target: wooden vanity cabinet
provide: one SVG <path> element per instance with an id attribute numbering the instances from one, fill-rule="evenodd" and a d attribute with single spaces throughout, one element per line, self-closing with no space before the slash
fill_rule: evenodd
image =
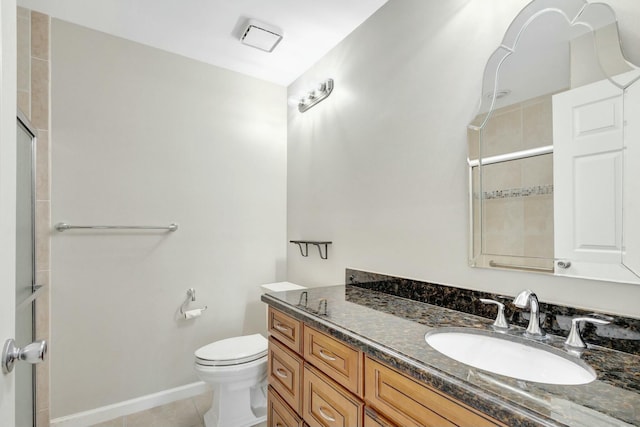
<path id="1" fill-rule="evenodd" d="M 340 386 L 309 364 L 305 364 L 303 382 L 304 380 L 303 397 L 303 418 L 310 427 L 362 427 L 362 418 L 364 402 Z"/>
<path id="2" fill-rule="evenodd" d="M 269 340 L 268 357 L 268 383 L 280 396 L 296 413 L 300 414 L 302 410 L 302 388 L 303 360 L 298 354 L 294 353 L 274 338 L 270 336 Z"/>
<path id="3" fill-rule="evenodd" d="M 302 330 L 303 326 L 302 322 L 291 317 L 269 306 L 268 315 L 268 321 L 267 326 L 269 335 L 270 335 L 276 338 L 283 344 L 298 354 L 302 354 Z"/>
<path id="4" fill-rule="evenodd" d="M 270 307 L 269 312 L 269 329 L 268 374 L 269 386 L 267 427 L 389 427 L 434 426 L 503 427 L 507 426 L 435 389 L 365 355 L 360 351 L 333 337 Z"/>
<path id="5" fill-rule="evenodd" d="M 268 317 L 269 346 L 268 355 L 268 377 L 269 385 L 267 426 L 272 427 L 288 427 L 288 423 L 304 423 L 292 425 L 307 425 L 311 427 L 362 427 L 363 421 L 363 353 L 328 335 L 316 330 L 289 316 L 270 307 Z"/>
<path id="6" fill-rule="evenodd" d="M 363 427 L 398 427 L 387 420 L 379 414 L 375 412 L 372 408 L 366 406 L 364 414 L 364 420 Z"/>
<path id="7" fill-rule="evenodd" d="M 340 341 L 313 328 L 305 325 L 303 337 L 303 355 L 305 360 L 320 370 L 334 381 L 357 396 L 363 398 L 363 353 Z"/>
<path id="8" fill-rule="evenodd" d="M 425 427 L 463 426 L 486 427 L 507 426 L 469 407 L 447 395 L 373 359 L 365 357 L 365 402 L 394 423 L 404 427 L 416 426 Z"/>
<path id="9" fill-rule="evenodd" d="M 301 417 L 286 404 L 272 386 L 269 386 L 268 391 L 268 403 L 267 422 L 268 426 L 277 427 L 304 427 L 305 425 Z"/>

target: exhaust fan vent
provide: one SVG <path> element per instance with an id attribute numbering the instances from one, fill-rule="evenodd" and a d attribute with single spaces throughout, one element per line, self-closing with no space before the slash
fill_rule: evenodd
<path id="1" fill-rule="evenodd" d="M 282 39 L 282 31 L 276 27 L 253 20 L 249 20 L 241 38 L 241 42 L 246 45 L 254 47 L 267 52 L 272 52 L 273 50 Z"/>

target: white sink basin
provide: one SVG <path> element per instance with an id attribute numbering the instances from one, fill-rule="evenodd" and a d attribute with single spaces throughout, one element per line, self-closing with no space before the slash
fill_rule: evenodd
<path id="1" fill-rule="evenodd" d="M 477 368 L 514 378 L 533 382 L 550 384 L 569 385 L 587 384 L 596 379 L 596 372 L 583 361 L 560 350 L 522 338 L 481 330 L 466 328 L 442 328 L 430 332 L 425 335 L 426 342 L 437 351 L 458 361 Z"/>

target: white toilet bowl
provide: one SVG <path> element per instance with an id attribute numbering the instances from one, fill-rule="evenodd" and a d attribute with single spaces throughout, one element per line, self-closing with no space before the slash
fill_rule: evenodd
<path id="1" fill-rule="evenodd" d="M 195 351 L 195 370 L 200 379 L 209 384 L 213 390 L 213 402 L 210 410 L 204 415 L 205 427 L 247 427 L 256 425 L 266 420 L 267 402 L 266 398 L 267 378 L 267 353 L 268 341 L 260 334 L 229 338 L 215 342 L 202 347 Z"/>

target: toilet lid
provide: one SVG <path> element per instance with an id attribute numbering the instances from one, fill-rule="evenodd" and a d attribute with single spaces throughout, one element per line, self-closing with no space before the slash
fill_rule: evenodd
<path id="1" fill-rule="evenodd" d="M 267 354 L 268 341 L 260 334 L 241 336 L 220 340 L 202 347 L 195 351 L 197 363 L 208 366 L 224 366 L 241 364 L 250 362 L 266 356 Z"/>

